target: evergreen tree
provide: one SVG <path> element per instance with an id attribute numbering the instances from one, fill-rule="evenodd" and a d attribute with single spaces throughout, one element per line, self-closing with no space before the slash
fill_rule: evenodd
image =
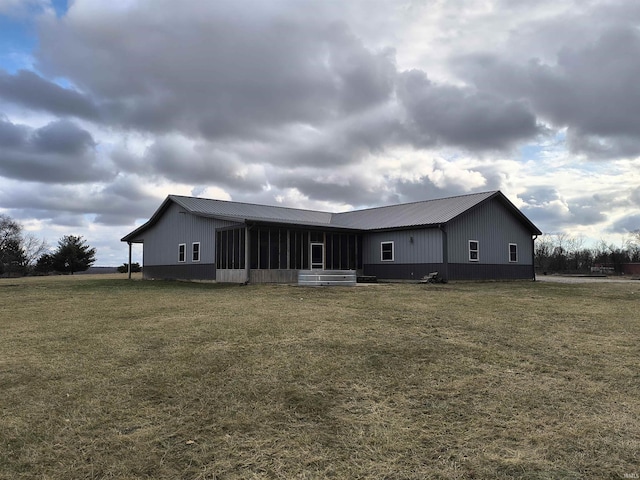
<path id="1" fill-rule="evenodd" d="M 46 274 L 54 270 L 53 263 L 53 259 L 52 255 L 45 253 L 40 256 L 37 260 L 34 270 L 38 273 L 42 274 Z"/>
<path id="2" fill-rule="evenodd" d="M 0 274 L 5 274 L 11 276 L 20 276 L 25 274 L 27 270 L 27 260 L 23 249 L 21 246 L 19 239 L 12 238 L 5 241 L 0 248 Z"/>
<path id="3" fill-rule="evenodd" d="M 86 271 L 95 261 L 95 257 L 96 249 L 89 246 L 81 236 L 68 235 L 61 238 L 58 243 L 58 248 L 52 255 L 52 266 L 55 271 L 69 273 L 73 274 L 80 271 Z"/>

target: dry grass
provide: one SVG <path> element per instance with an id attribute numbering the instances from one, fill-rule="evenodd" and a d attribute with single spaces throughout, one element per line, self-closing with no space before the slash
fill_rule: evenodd
<path id="1" fill-rule="evenodd" d="M 253 479 L 273 478 L 508 479 L 634 478 L 640 471 L 640 400 L 638 299 L 640 284 L 572 285 L 541 283 L 464 283 L 444 285 L 385 285 L 351 288 L 310 288 L 129 281 L 115 276 L 0 280 L 0 479 L 104 479 L 108 478 Z"/>

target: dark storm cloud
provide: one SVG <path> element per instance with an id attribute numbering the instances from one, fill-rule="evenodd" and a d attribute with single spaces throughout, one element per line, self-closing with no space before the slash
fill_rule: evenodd
<path id="1" fill-rule="evenodd" d="M 0 176 L 14 179 L 47 183 L 80 183 L 111 179 L 113 175 L 108 168 L 101 165 L 96 150 L 96 144 L 91 134 L 69 121 L 61 120 L 52 122 L 42 128 L 34 129 L 0 120 Z"/>
<path id="2" fill-rule="evenodd" d="M 624 234 L 640 230 L 640 213 L 628 215 L 620 219 L 613 223 L 609 229 L 610 232 L 616 233 L 620 233 Z"/>
<path id="3" fill-rule="evenodd" d="M 81 226 L 88 222 L 86 216 L 93 216 L 92 223 L 110 225 L 131 225 L 136 219 L 149 217 L 159 204 L 159 199 L 143 189 L 141 179 L 134 177 L 117 177 L 114 181 L 106 186 L 97 188 L 71 187 L 60 185 L 39 185 L 35 189 L 35 184 L 25 182 L 0 190 L 0 203 L 5 208 L 13 209 L 17 217 L 33 218 L 58 223 L 64 218 L 64 226 Z"/>
<path id="4" fill-rule="evenodd" d="M 196 4 L 190 10 L 175 2 L 141 2 L 139 6 L 125 12 L 112 11 L 101 17 L 75 19 L 72 10 L 64 22 L 50 19 L 41 26 L 40 66 L 47 72 L 68 77 L 101 101 L 104 114 L 120 124 L 156 132 L 178 131 L 215 138 L 248 135 L 258 130 L 295 122 L 319 122 L 368 108 L 389 98 L 393 90 L 395 70 L 392 51 L 371 52 L 342 24 L 308 16 L 301 22 L 296 19 L 302 6 L 289 5 L 290 9 L 266 8 L 254 3 L 255 13 L 247 7 L 233 7 L 225 2 Z"/>
<path id="5" fill-rule="evenodd" d="M 549 233 L 564 230 L 567 226 L 584 225 L 590 225 L 604 222 L 608 219 L 605 213 L 609 205 L 606 199 L 597 195 L 587 195 L 566 200 L 562 198 L 561 194 L 556 188 L 544 186 L 532 186 L 519 196 L 525 203 L 521 210 L 535 223 L 544 224 L 547 228 Z"/>
<path id="6" fill-rule="evenodd" d="M 254 190 L 261 187 L 266 183 L 266 179 L 253 173 L 247 174 L 246 165 L 253 159 L 259 161 L 254 154 L 249 153 L 242 157 L 237 151 L 242 151 L 242 147 L 234 144 L 214 143 L 201 140 L 197 142 L 188 141 L 182 138 L 172 137 L 159 137 L 140 155 L 135 155 L 125 149 L 116 149 L 111 158 L 119 169 L 126 172 L 143 175 L 147 178 L 158 180 L 165 178 L 170 178 L 174 181 L 197 185 L 208 184 L 213 184 L 239 191 Z"/>
<path id="7" fill-rule="evenodd" d="M 46 111 L 56 115 L 65 116 L 69 115 L 89 119 L 95 119 L 98 114 L 96 108 L 88 98 L 73 90 L 63 88 L 56 84 L 44 79 L 35 73 L 30 71 L 22 70 L 12 75 L 0 69 L 0 96 L 7 101 L 19 104 L 33 109 Z"/>
<path id="8" fill-rule="evenodd" d="M 271 157 L 260 160 L 274 165 L 301 164 L 343 165 L 360 161 L 364 155 L 400 145 L 412 145 L 417 147 L 456 146 L 475 151 L 509 149 L 518 141 L 531 138 L 539 132 L 534 114 L 520 101 L 485 92 L 429 81 L 424 71 L 398 72 L 393 48 L 369 49 L 342 19 L 343 10 L 314 2 L 287 2 L 236 4 L 224 2 L 200 2 L 185 8 L 180 3 L 142 1 L 121 10 L 107 10 L 91 17 L 72 7 L 65 19 L 48 19 L 40 24 L 39 67 L 49 75 L 68 77 L 99 105 L 102 122 L 161 134 L 174 133 L 216 141 L 274 141 L 274 133 L 290 130 L 292 126 L 308 126 L 324 137 L 307 140 L 281 138 Z M 158 154 L 157 174 L 176 175 L 179 180 L 193 179 L 194 174 Z M 210 178 L 213 170 L 221 168 L 213 154 L 209 167 L 195 163 L 193 171 Z M 379 116 L 380 109 L 386 108 L 386 115 Z"/>
<path id="9" fill-rule="evenodd" d="M 640 114 L 640 91 L 637 86 L 640 75 L 640 33 L 637 28 L 624 26 L 610 27 L 591 43 L 566 46 L 558 51 L 554 63 L 545 63 L 532 57 L 527 63 L 504 60 L 492 54 L 477 54 L 457 60 L 457 71 L 481 90 L 513 99 L 526 99 L 543 118 L 559 128 L 567 127 L 569 146 L 574 151 L 588 154 L 594 158 L 610 158 L 618 156 L 634 156 L 640 153 L 640 123 L 636 121 Z"/>
<path id="10" fill-rule="evenodd" d="M 505 100 L 498 96 L 453 86 L 437 85 L 430 81 L 423 71 L 413 70 L 402 74 L 398 89 L 398 97 L 408 112 L 410 125 L 418 139 L 416 143 L 428 146 L 441 144 L 458 145 L 473 150 L 495 150 L 508 148 L 518 142 L 535 136 L 538 132 L 535 116 L 523 103 L 511 100 Z"/>

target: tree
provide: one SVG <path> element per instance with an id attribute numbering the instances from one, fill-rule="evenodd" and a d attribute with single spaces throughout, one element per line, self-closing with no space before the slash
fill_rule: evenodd
<path id="1" fill-rule="evenodd" d="M 53 269 L 60 272 L 64 272 L 74 274 L 75 272 L 87 270 L 95 261 L 95 257 L 96 249 L 89 246 L 81 236 L 68 235 L 61 238 L 58 242 L 58 248 L 52 255 L 52 261 Z"/>
<path id="2" fill-rule="evenodd" d="M 27 260 L 20 243 L 19 239 L 10 239 L 5 241 L 0 253 L 0 274 L 6 274 L 10 276 L 21 276 L 25 274 L 27 270 Z"/>
<path id="3" fill-rule="evenodd" d="M 116 268 L 119 273 L 128 273 L 129 268 L 129 264 L 125 262 L 124 264 Z M 140 263 L 136 262 L 131 264 L 131 271 L 132 273 L 141 272 L 141 268 Z"/>
<path id="4" fill-rule="evenodd" d="M 34 269 L 36 273 L 43 274 L 47 274 L 54 270 L 53 263 L 53 258 L 51 254 L 43 253 L 37 260 Z"/>
<path id="5" fill-rule="evenodd" d="M 21 252 L 20 244 L 21 242 L 21 234 L 22 228 L 20 224 L 7 215 L 0 214 L 0 274 L 9 273 L 14 273 L 19 263 L 23 263 L 24 252 Z"/>
<path id="6" fill-rule="evenodd" d="M 22 236 L 22 246 L 26 259 L 28 267 L 35 267 L 39 258 L 49 250 L 49 246 L 45 239 L 39 239 L 31 233 Z"/>

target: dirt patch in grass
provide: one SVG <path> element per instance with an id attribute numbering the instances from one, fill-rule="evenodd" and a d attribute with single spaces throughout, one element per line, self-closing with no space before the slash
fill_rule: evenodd
<path id="1" fill-rule="evenodd" d="M 374 288 L 303 288 L 287 286 L 233 286 L 94 278 L 10 280 L 11 288 L 0 288 L 2 307 L 0 311 L 0 479 L 137 478 L 230 479 L 253 478 L 455 478 L 538 479 L 619 478 L 640 473 L 640 388 L 637 308 L 640 288 L 637 284 L 573 285 L 530 282 L 432 285 L 385 285 Z"/>

